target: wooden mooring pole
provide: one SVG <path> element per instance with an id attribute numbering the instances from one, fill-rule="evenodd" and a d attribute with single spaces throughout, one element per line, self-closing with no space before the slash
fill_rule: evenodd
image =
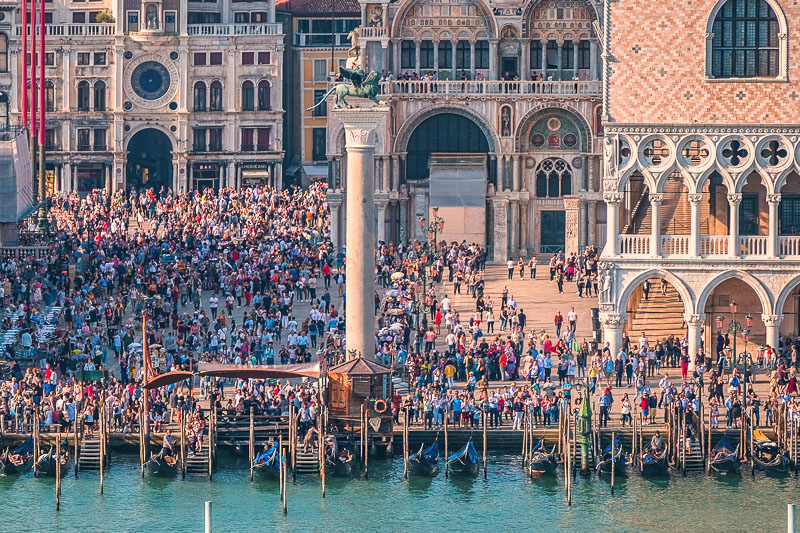
<path id="1" fill-rule="evenodd" d="M 611 462 L 612 460 L 611 469 L 611 495 L 614 495 L 615 471 L 616 467 L 615 466 L 615 432 L 612 432 L 611 441 Z"/>
<path id="2" fill-rule="evenodd" d="M 449 451 L 448 446 L 448 422 L 449 414 L 446 409 L 444 420 L 444 430 L 445 452 L 445 476 L 447 479 L 449 472 L 449 468 L 447 462 L 448 455 Z"/>
<path id="3" fill-rule="evenodd" d="M 254 427 L 254 411 L 251 405 L 249 415 L 249 438 L 248 442 L 249 454 L 250 478 L 252 482 L 254 475 L 253 469 L 255 456 Z"/>
<path id="4" fill-rule="evenodd" d="M 487 413 L 484 409 L 483 414 L 483 475 L 484 479 L 487 479 L 487 426 Z"/>
<path id="5" fill-rule="evenodd" d="M 61 433 L 57 434 L 56 449 L 56 467 L 55 471 L 56 479 L 55 486 L 56 506 L 56 510 L 60 512 L 61 492 Z"/>

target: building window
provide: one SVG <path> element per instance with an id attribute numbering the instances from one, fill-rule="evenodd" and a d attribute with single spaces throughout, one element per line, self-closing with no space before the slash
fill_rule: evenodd
<path id="1" fill-rule="evenodd" d="M 206 152 L 206 129 L 202 128 L 195 128 L 193 131 L 193 148 L 192 148 L 194 152 Z"/>
<path id="2" fill-rule="evenodd" d="M 326 161 L 326 128 L 312 128 L 312 161 Z"/>
<path id="3" fill-rule="evenodd" d="M 75 24 L 82 24 L 86 22 L 86 13 L 81 11 L 76 11 L 72 12 L 72 22 Z"/>
<path id="4" fill-rule="evenodd" d="M 77 129 L 77 151 L 91 151 L 91 140 L 90 142 L 91 134 L 91 129 Z"/>
<path id="5" fill-rule="evenodd" d="M 48 52 L 44 54 L 45 60 L 45 66 L 55 66 L 55 54 L 52 52 Z M 0 44 L 0 56 L 2 53 L 2 48 Z"/>
<path id="6" fill-rule="evenodd" d="M 452 69 L 452 43 L 449 41 L 440 41 L 438 47 L 439 47 L 438 54 L 438 68 L 443 69 Z"/>
<path id="7" fill-rule="evenodd" d="M 262 111 L 266 111 L 271 109 L 270 93 L 270 86 L 269 82 L 265 80 L 261 80 L 258 85 L 258 110 Z"/>
<path id="8" fill-rule="evenodd" d="M 262 52 L 258 52 L 258 64 L 260 65 L 264 65 L 271 64 L 271 59 L 270 52 L 266 51 L 260 51 Z"/>
<path id="9" fill-rule="evenodd" d="M 249 12 L 236 12 L 234 15 L 234 22 L 237 23 L 249 23 L 250 21 L 250 16 Z"/>
<path id="10" fill-rule="evenodd" d="M 539 164 L 536 170 L 536 196 L 541 198 L 552 197 L 558 197 L 571 194 L 571 189 L 572 171 L 568 164 L 562 159 L 549 158 L 543 161 Z"/>
<path id="11" fill-rule="evenodd" d="M 94 85 L 93 89 L 94 91 L 94 111 L 106 111 L 106 84 L 102 81 L 97 81 Z"/>
<path id="12" fill-rule="evenodd" d="M 145 9 L 145 13 L 146 29 L 151 30 L 158 30 L 158 7 L 154 4 L 148 4 Z"/>
<path id="13" fill-rule="evenodd" d="M 313 77 L 314 81 L 327 81 L 328 70 L 327 61 L 325 60 L 313 60 Z"/>
<path id="14" fill-rule="evenodd" d="M 165 14 L 165 32 L 170 33 L 175 33 L 176 29 L 176 11 L 166 11 Z"/>
<path id="15" fill-rule="evenodd" d="M 254 128 L 241 128 L 241 151 L 254 151 Z"/>
<path id="16" fill-rule="evenodd" d="M 254 52 L 243 52 L 242 55 L 242 65 L 253 65 L 254 63 Z"/>
<path id="17" fill-rule="evenodd" d="M 214 80 L 210 85 L 210 102 L 209 109 L 212 111 L 222 111 L 223 103 L 223 99 L 222 86 L 221 82 Z"/>
<path id="18" fill-rule="evenodd" d="M 712 76 L 717 78 L 777 77 L 780 71 L 779 58 L 779 27 L 776 14 L 765 0 L 727 0 L 717 13 L 713 23 L 712 56 Z"/>
<path id="19" fill-rule="evenodd" d="M 56 128 L 46 128 L 45 131 L 45 147 L 46 151 L 57 151 L 60 149 L 58 145 L 57 134 Z"/>
<path id="20" fill-rule="evenodd" d="M 86 52 L 81 52 L 77 54 L 77 65 L 82 66 L 86 66 L 90 65 L 90 57 L 91 57 L 90 53 Z"/>
<path id="21" fill-rule="evenodd" d="M 0 33 L 0 72 L 8 72 L 8 37 L 5 33 Z"/>
<path id="22" fill-rule="evenodd" d="M 138 12 L 133 11 L 128 13 L 127 18 L 128 31 L 134 33 L 139 31 L 139 16 Z"/>
<path id="23" fill-rule="evenodd" d="M 551 70 L 558 68 L 558 45 L 556 41 L 552 40 L 548 41 L 546 49 L 546 69 Z"/>
<path id="24" fill-rule="evenodd" d="M 489 51 L 490 49 L 488 41 L 482 40 L 484 41 L 477 41 L 475 47 L 475 69 L 489 69 Z"/>
<path id="25" fill-rule="evenodd" d="M 262 127 L 256 129 L 257 137 L 257 151 L 266 151 L 270 150 L 270 143 L 271 129 L 267 127 Z"/>
<path id="26" fill-rule="evenodd" d="M 46 112 L 54 112 L 55 108 L 55 90 L 53 82 L 48 80 L 45 84 L 45 108 Z"/>
<path id="27" fill-rule="evenodd" d="M 211 52 L 209 55 L 209 64 L 212 65 L 222 65 L 222 60 L 223 56 L 222 52 Z"/>
<path id="28" fill-rule="evenodd" d="M 255 24 L 256 23 L 267 23 L 268 19 L 267 12 L 263 11 L 257 12 L 251 12 L 251 22 Z"/>
<path id="29" fill-rule="evenodd" d="M 739 213 L 740 235 L 759 235 L 759 203 L 757 194 L 743 194 L 740 206 Z"/>
<path id="30" fill-rule="evenodd" d="M 403 40 L 401 44 L 401 69 L 416 69 L 416 46 L 415 41 Z"/>
<path id="31" fill-rule="evenodd" d="M 202 66 L 206 65 L 206 54 L 204 53 L 194 53 L 193 56 L 193 64 L 196 66 Z"/>
<path id="32" fill-rule="evenodd" d="M 530 65 L 529 65 L 531 69 L 540 70 L 542 69 L 542 45 L 541 41 L 537 40 L 532 40 L 530 43 Z"/>
<path id="33" fill-rule="evenodd" d="M 562 68 L 566 70 L 570 70 L 574 69 L 574 54 L 573 41 L 565 41 L 562 47 L 562 53 L 561 62 Z"/>
<path id="34" fill-rule="evenodd" d="M 220 23 L 221 20 L 220 13 L 214 12 L 203 12 L 189 11 L 187 14 L 187 23 L 191 25 L 202 24 L 213 24 Z"/>
<path id="35" fill-rule="evenodd" d="M 456 68 L 461 69 L 470 69 L 470 43 L 467 41 L 458 41 L 456 49 Z"/>
<path id="36" fill-rule="evenodd" d="M 242 83 L 242 102 L 241 107 L 243 111 L 250 111 L 254 110 L 254 84 L 249 80 Z"/>
<path id="37" fill-rule="evenodd" d="M 213 128 L 209 128 L 209 136 L 208 151 L 213 152 L 218 152 L 222 151 L 222 133 L 223 129 L 220 127 Z"/>
<path id="38" fill-rule="evenodd" d="M 104 52 L 95 52 L 94 55 L 94 65 L 106 65 L 106 53 Z"/>
<path id="39" fill-rule="evenodd" d="M 314 90 L 314 104 L 320 104 L 312 110 L 312 116 L 317 117 L 323 117 L 327 116 L 327 102 L 323 99 L 326 92 L 326 89 L 321 89 L 317 90 Z"/>
<path id="40" fill-rule="evenodd" d="M 106 138 L 106 128 L 98 128 L 94 130 L 94 140 L 93 151 L 104 151 L 107 149 Z"/>
<path id="41" fill-rule="evenodd" d="M 578 69 L 591 69 L 591 46 L 590 41 L 586 40 L 580 40 L 578 47 Z"/>
<path id="42" fill-rule="evenodd" d="M 206 111 L 206 84 L 201 81 L 197 81 L 194 86 L 194 100 L 193 111 Z"/>
<path id="43" fill-rule="evenodd" d="M 426 40 L 421 42 L 420 47 L 420 69 L 431 69 L 435 68 L 433 56 L 434 56 L 434 46 L 432 41 Z"/>
<path id="44" fill-rule="evenodd" d="M 779 235 L 800 235 L 800 196 L 787 196 L 784 194 L 781 199 L 779 210 Z"/>
<path id="45" fill-rule="evenodd" d="M 77 100 L 77 106 L 79 111 L 90 111 L 90 87 L 88 81 L 84 80 L 78 83 Z"/>

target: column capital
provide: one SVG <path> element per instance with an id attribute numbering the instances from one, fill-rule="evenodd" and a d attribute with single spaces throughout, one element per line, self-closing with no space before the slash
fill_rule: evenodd
<path id="1" fill-rule="evenodd" d="M 621 329 L 623 324 L 627 323 L 628 317 L 626 313 L 614 312 L 604 312 L 606 313 L 601 313 L 600 318 L 602 323 L 604 327 L 612 329 Z"/>
<path id="2" fill-rule="evenodd" d="M 690 203 L 698 203 L 702 201 L 703 194 L 688 194 L 688 199 Z"/>
<path id="3" fill-rule="evenodd" d="M 780 325 L 784 317 L 784 314 L 776 315 L 762 314 L 761 317 L 763 323 L 767 326 L 780 326 Z"/>
<path id="4" fill-rule="evenodd" d="M 705 322 L 706 316 L 704 313 L 698 314 L 687 313 L 682 316 L 684 316 L 684 320 L 688 325 L 695 326 L 699 326 Z"/>
<path id="5" fill-rule="evenodd" d="M 662 202 L 664 198 L 664 194 L 662 193 L 658 193 L 660 194 L 651 194 L 649 195 L 649 199 L 651 204 L 656 203 L 658 204 L 663 203 Z"/>
<path id="6" fill-rule="evenodd" d="M 733 205 L 737 205 L 742 201 L 742 197 L 743 197 L 742 193 L 732 193 L 727 195 L 728 202 Z"/>
<path id="7" fill-rule="evenodd" d="M 615 192 L 607 193 L 609 192 L 603 194 L 603 200 L 608 204 L 618 204 L 622 201 L 623 197 L 623 193 Z"/>
<path id="8" fill-rule="evenodd" d="M 389 112 L 389 108 L 381 106 L 370 108 L 359 108 L 337 109 L 333 111 L 333 115 L 343 123 L 345 129 L 346 145 L 347 148 L 375 148 L 375 145 L 369 142 L 370 135 L 380 124 L 384 124 L 387 119 Z"/>
<path id="9" fill-rule="evenodd" d="M 781 201 L 781 196 L 780 192 L 775 194 L 767 194 L 766 197 L 766 201 L 771 204 L 779 204 Z"/>

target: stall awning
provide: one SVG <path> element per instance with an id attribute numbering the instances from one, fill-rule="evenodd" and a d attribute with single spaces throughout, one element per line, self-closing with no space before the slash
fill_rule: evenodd
<path id="1" fill-rule="evenodd" d="M 320 367 L 319 363 L 309 363 L 290 365 L 267 365 L 239 366 L 230 364 L 208 363 L 199 363 L 198 368 L 201 376 L 204 375 L 240 379 L 259 379 L 300 378 L 304 377 L 318 379 L 320 374 Z"/>
<path id="2" fill-rule="evenodd" d="M 159 375 L 148 382 L 144 387 L 146 390 L 150 390 L 170 385 L 182 381 L 191 377 L 194 373 L 187 371 L 175 371 Z"/>

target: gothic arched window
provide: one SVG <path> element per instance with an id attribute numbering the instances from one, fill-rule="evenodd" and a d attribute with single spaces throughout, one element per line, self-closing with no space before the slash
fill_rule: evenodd
<path id="1" fill-rule="evenodd" d="M 572 170 L 568 164 L 563 159 L 557 158 L 549 158 L 541 162 L 536 169 L 536 196 L 541 198 L 552 197 L 558 197 L 571 194 L 572 174 Z"/>
<path id="2" fill-rule="evenodd" d="M 715 78 L 736 78 L 777 77 L 780 73 L 779 22 L 775 12 L 766 0 L 727 0 L 717 12 L 712 25 L 711 60 L 711 75 Z"/>

